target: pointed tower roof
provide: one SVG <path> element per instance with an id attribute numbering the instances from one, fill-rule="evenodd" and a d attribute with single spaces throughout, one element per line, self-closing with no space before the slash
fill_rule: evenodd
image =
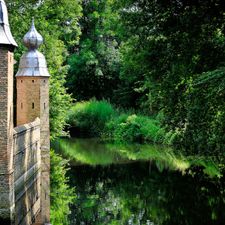
<path id="1" fill-rule="evenodd" d="M 11 32 L 8 19 L 8 13 L 6 5 L 4 0 L 0 0 L 0 45 L 11 45 L 15 47 L 17 47 L 17 44 L 14 39 L 11 33 Z"/>
<path id="2" fill-rule="evenodd" d="M 32 20 L 32 24 L 30 29 L 26 35 L 24 36 L 23 41 L 25 46 L 30 50 L 34 49 L 38 49 L 39 47 L 43 42 L 43 38 L 37 31 L 35 27 L 34 21 L 34 17 Z"/>
<path id="3" fill-rule="evenodd" d="M 48 71 L 46 61 L 44 55 L 37 50 L 39 46 L 43 43 L 43 38 L 37 31 L 34 24 L 34 20 L 33 18 L 31 27 L 27 34 L 25 35 L 23 39 L 24 45 L 28 48 L 28 52 L 24 53 L 20 60 L 19 70 L 18 71 L 16 75 L 17 77 L 26 76 L 45 77 L 49 77 L 50 75 Z"/>

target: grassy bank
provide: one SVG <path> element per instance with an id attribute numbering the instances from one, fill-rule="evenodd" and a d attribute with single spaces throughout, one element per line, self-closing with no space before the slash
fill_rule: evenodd
<path id="1" fill-rule="evenodd" d="M 70 128 L 72 136 L 76 136 L 78 134 L 83 137 L 100 137 L 104 140 L 109 141 L 119 142 L 138 143 L 163 143 L 166 137 L 165 132 L 160 126 L 159 121 L 153 118 L 129 112 L 124 112 L 112 106 L 109 102 L 105 101 L 101 101 L 91 100 L 92 101 L 81 102 L 77 103 L 69 110 L 67 118 L 67 122 Z"/>

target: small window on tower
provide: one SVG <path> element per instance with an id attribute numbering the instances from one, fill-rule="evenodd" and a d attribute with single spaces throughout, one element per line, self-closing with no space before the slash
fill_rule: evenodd
<path id="1" fill-rule="evenodd" d="M 44 109 L 46 109 L 46 103 L 44 103 Z"/>
<path id="2" fill-rule="evenodd" d="M 34 103 L 32 103 L 32 109 L 34 109 Z"/>
<path id="3" fill-rule="evenodd" d="M 32 80 L 32 83 L 34 83 L 34 80 Z"/>
<path id="4" fill-rule="evenodd" d="M 21 80 L 21 83 L 23 83 L 23 80 Z"/>
<path id="5" fill-rule="evenodd" d="M 44 80 L 44 84 L 46 81 L 47 80 Z"/>
<path id="6" fill-rule="evenodd" d="M 21 103 L 21 109 L 23 109 L 23 103 Z"/>

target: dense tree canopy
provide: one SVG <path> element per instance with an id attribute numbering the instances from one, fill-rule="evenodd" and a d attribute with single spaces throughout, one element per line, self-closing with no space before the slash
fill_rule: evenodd
<path id="1" fill-rule="evenodd" d="M 158 112 L 162 110 L 165 116 L 165 126 L 177 133 L 175 141 L 180 147 L 184 146 L 189 149 L 195 152 L 218 151 L 222 151 L 224 144 L 224 136 L 223 132 L 224 128 L 224 102 L 222 99 L 225 93 L 224 79 L 225 73 L 224 67 L 225 61 L 225 17 L 225 5 L 224 1 L 215 0 L 211 1 L 165 1 L 161 0 L 155 1 L 141 1 L 132 0 L 128 1 L 118 1 L 122 23 L 125 31 L 123 35 L 124 44 L 121 46 L 122 56 L 120 76 L 123 79 L 128 80 L 126 75 L 129 74 L 129 87 L 138 92 L 142 93 L 139 100 L 139 104 L 145 109 L 152 113 Z"/>
<path id="2" fill-rule="evenodd" d="M 95 97 L 99 99 L 106 98 L 111 98 L 113 90 L 116 87 L 119 73 L 119 57 L 118 42 L 114 28 L 117 18 L 117 13 L 114 13 L 112 7 L 113 0 L 88 0 L 82 1 L 83 11 L 83 15 L 79 22 L 81 27 L 82 34 L 81 34 L 79 46 L 70 53 L 72 53 L 68 61 L 70 68 L 68 78 L 68 86 L 70 91 L 76 99 L 81 100 Z"/>
<path id="3" fill-rule="evenodd" d="M 41 49 L 46 55 L 52 77 L 51 82 L 51 123 L 53 134 L 57 134 L 63 127 L 65 114 L 71 100 L 64 87 L 65 83 L 74 99 L 81 100 L 87 100 L 91 98 L 108 99 L 118 106 L 125 108 L 132 108 L 150 115 L 163 115 L 163 124 L 167 131 L 172 134 L 171 142 L 180 148 L 184 147 L 192 152 L 205 153 L 222 152 L 224 144 L 224 129 L 225 107 L 224 99 L 225 91 L 225 85 L 224 81 L 225 73 L 225 2 L 221 0 L 205 0 L 189 1 L 173 0 L 169 1 L 163 0 L 150 1 L 146 0 L 61 0 L 56 2 L 52 0 L 38 1 L 28 0 L 24 1 L 14 0 L 8 0 L 11 17 L 10 17 L 14 35 L 19 43 L 23 35 L 28 30 L 31 18 L 34 14 L 36 21 L 36 26 L 45 38 L 45 44 Z M 24 49 L 21 45 L 16 53 L 17 60 Z"/>

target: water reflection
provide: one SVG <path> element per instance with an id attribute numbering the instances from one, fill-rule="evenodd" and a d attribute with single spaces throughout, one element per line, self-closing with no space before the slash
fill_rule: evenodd
<path id="1" fill-rule="evenodd" d="M 83 166 L 73 167 L 70 174 L 71 181 L 71 185 L 76 187 L 78 198 L 72 207 L 71 224 L 100 225 L 106 224 L 113 225 L 187 225 L 204 225 L 208 224 L 217 225 L 224 224 L 225 220 L 225 200 L 224 189 L 222 183 L 211 179 L 207 179 L 200 173 L 194 177 L 177 172 L 165 171 L 160 173 L 153 165 L 148 162 L 137 162 L 133 163 L 105 166 Z"/>
<path id="2" fill-rule="evenodd" d="M 208 175 L 212 177 L 216 176 L 219 177 L 221 176 L 220 170 L 217 162 L 216 164 L 212 158 L 207 159 L 203 157 L 185 157 L 181 154 L 168 147 L 158 145 L 154 145 L 126 144 L 104 143 L 97 139 L 60 139 L 53 143 L 52 147 L 59 153 L 65 157 L 71 159 L 71 162 L 75 164 L 100 165 L 105 165 L 114 164 L 137 161 L 151 161 L 155 163 L 160 171 L 163 171 L 164 169 L 177 170 L 185 174 L 190 167 L 199 166 L 204 168 L 203 172 Z"/>
<path id="3" fill-rule="evenodd" d="M 119 162 L 125 160 L 121 155 L 114 151 L 110 151 L 110 150 L 107 145 L 103 143 L 98 139 L 78 139 L 72 138 L 74 139 L 60 139 L 53 143 L 53 148 L 58 152 L 66 157 L 71 159 L 72 161 L 76 161 L 76 164 L 80 164 L 97 165 L 101 164 L 102 165 L 106 165 Z"/>
<path id="4" fill-rule="evenodd" d="M 185 157 L 180 154 L 176 153 L 171 149 L 160 146 L 148 145 L 129 145 L 105 144 L 95 139 L 61 139 L 54 143 L 53 147 L 60 153 L 71 160 L 70 185 L 76 188 L 77 198 L 71 208 L 72 213 L 70 219 L 70 225 L 209 225 L 225 225 L 225 204 L 224 181 L 217 163 L 213 160 L 200 157 Z"/>

